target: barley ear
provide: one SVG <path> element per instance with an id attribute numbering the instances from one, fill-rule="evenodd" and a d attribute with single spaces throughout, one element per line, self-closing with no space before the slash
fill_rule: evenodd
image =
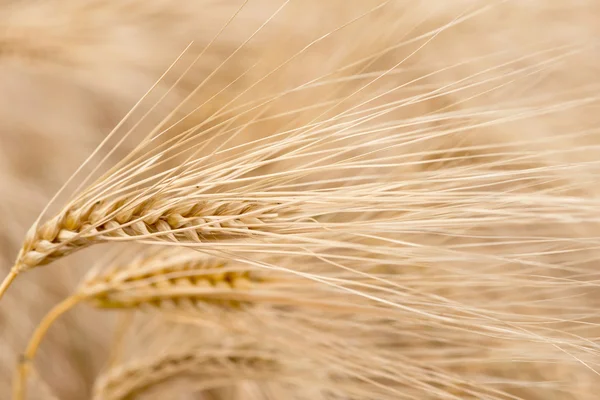
<path id="1" fill-rule="evenodd" d="M 26 349 L 19 361 L 19 365 L 15 372 L 13 380 L 13 400 L 22 400 L 26 399 L 26 395 L 27 379 L 32 366 L 33 361 L 37 351 L 44 337 L 51 326 L 59 317 L 71 309 L 84 299 L 80 296 L 75 295 L 67 298 L 50 310 L 37 327 L 29 341 Z"/>

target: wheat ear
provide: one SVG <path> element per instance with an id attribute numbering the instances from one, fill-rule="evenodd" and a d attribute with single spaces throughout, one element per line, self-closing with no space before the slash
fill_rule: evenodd
<path id="1" fill-rule="evenodd" d="M 248 236 L 254 230 L 269 229 L 269 223 L 276 222 L 282 205 L 267 202 L 235 201 L 230 202 L 168 199 L 163 201 L 153 198 L 138 202 L 132 207 L 128 207 L 129 198 L 109 202 L 94 203 L 88 207 L 71 209 L 37 228 L 35 232 L 28 235 L 16 262 L 18 272 L 51 262 L 92 244 L 113 239 L 131 240 L 152 239 L 176 242 L 199 242 Z"/>
<path id="2" fill-rule="evenodd" d="M 93 244 L 108 241 L 147 241 L 183 243 L 188 242 L 196 243 L 208 241 L 233 239 L 250 236 L 257 231 L 267 232 L 282 227 L 280 217 L 282 213 L 282 206 L 273 202 L 245 201 L 204 201 L 186 200 L 171 202 L 167 200 L 163 202 L 152 199 L 137 202 L 133 207 L 127 207 L 128 199 L 120 199 L 115 201 L 95 203 L 87 207 L 71 209 L 49 221 L 29 233 L 19 254 L 15 265 L 0 289 L 0 293 L 8 287 L 18 274 L 34 267 L 46 264 Z"/>
<path id="3" fill-rule="evenodd" d="M 248 293 L 253 287 L 262 283 L 263 279 L 253 273 L 248 266 L 232 264 L 226 260 L 183 248 L 160 248 L 152 249 L 128 262 L 122 262 L 128 257 L 121 255 L 102 270 L 92 269 L 76 290 L 78 295 L 84 297 L 93 307 L 127 309 L 147 306 L 152 307 L 165 308 L 168 302 L 179 308 L 193 308 L 196 302 L 205 302 L 219 304 L 228 307 L 239 307 L 244 300 L 252 299 Z"/>
<path id="4" fill-rule="evenodd" d="M 252 306 L 285 307 L 327 313 L 352 313 L 371 316 L 393 316 L 397 314 L 394 310 L 377 302 L 377 296 L 386 295 L 386 291 L 377 275 L 345 274 L 307 257 L 289 257 L 290 261 L 300 265 L 295 272 L 275 268 L 270 262 L 273 257 L 263 256 L 264 261 L 241 261 L 218 257 L 179 247 L 152 247 L 147 251 L 132 257 L 129 252 L 121 253 L 105 265 L 100 264 L 88 273 L 76 290 L 77 295 L 83 298 L 94 307 L 112 309 L 143 309 L 149 311 L 194 311 L 200 303 L 219 305 L 227 309 L 247 309 Z M 302 265 L 310 265 L 311 260 L 313 265 L 321 267 L 318 276 L 308 271 L 303 271 Z M 374 297 L 357 298 L 352 292 L 344 291 L 345 287 Z"/>
<path id="5" fill-rule="evenodd" d="M 289 154 L 292 158 L 317 154 L 313 152 L 323 143 L 319 135 L 326 131 L 333 144 L 338 141 L 337 135 L 344 134 L 348 127 L 336 132 L 335 128 L 340 126 L 328 126 L 347 117 L 356 107 L 349 109 L 332 119 L 319 122 L 319 119 L 335 108 L 335 105 L 323 112 L 309 122 L 306 129 L 284 131 L 278 139 L 283 139 L 275 146 L 270 145 L 264 146 L 261 138 L 253 143 L 260 143 L 256 151 L 245 152 L 244 157 L 237 159 L 228 154 L 221 165 L 206 167 L 206 157 L 197 159 L 197 155 L 216 138 L 229 134 L 234 137 L 250 125 L 257 122 L 255 117 L 247 124 L 233 128 L 233 134 L 221 125 L 227 126 L 237 120 L 238 116 L 232 117 L 220 124 L 221 131 L 205 144 L 199 146 L 189 141 L 195 136 L 200 137 L 208 134 L 213 128 L 203 129 L 207 122 L 201 123 L 165 142 L 163 147 L 150 142 L 180 124 L 188 115 L 162 131 L 166 124 L 200 89 L 204 84 L 275 17 L 291 0 L 287 0 L 278 8 L 196 88 L 174 111 L 151 131 L 135 150 L 87 189 L 84 193 L 70 203 L 63 212 L 46 224 L 38 226 L 41 216 L 31 229 L 19 254 L 15 265 L 0 286 L 0 298 L 21 271 L 49 262 L 89 243 L 89 238 L 85 229 L 85 215 L 96 205 L 109 210 L 113 204 L 104 200 L 107 192 L 128 188 L 134 177 L 139 177 L 145 173 L 152 175 L 152 168 L 165 167 L 164 162 L 185 159 L 178 167 L 163 174 L 153 175 L 159 182 L 168 184 L 171 178 L 183 178 L 190 186 L 207 179 L 198 179 L 199 171 L 207 170 L 203 178 L 220 178 L 234 184 L 240 177 L 280 158 L 280 154 Z M 316 39 L 303 48 L 242 92 L 242 95 L 294 60 L 314 45 L 324 40 L 335 32 L 386 6 L 389 0 L 376 6 Z M 330 73 L 300 85 L 296 88 L 274 96 L 266 101 L 252 107 L 246 113 L 264 106 L 269 107 L 272 102 L 295 90 L 306 88 L 331 74 Z M 100 224 L 90 226 L 89 230 L 105 228 L 104 224 L 112 225 L 106 229 L 119 230 L 121 222 L 115 222 L 108 216 Z M 198 60 L 247 3 L 247 0 L 232 15 L 215 37 L 200 54 L 194 63 Z M 84 163 L 88 163 L 109 140 L 132 112 L 125 117 Z M 241 93 L 210 117 L 206 121 L 214 121 L 226 114 L 225 110 L 239 98 Z M 349 168 L 368 168 L 361 160 L 351 157 L 358 163 L 353 166 L 345 165 L 334 166 L 342 170 Z M 322 159 L 327 162 L 338 149 L 344 154 L 351 146 L 340 149 L 335 148 L 327 150 L 328 155 Z M 215 153 L 227 153 L 228 139 L 216 149 Z M 423 35 L 428 42 L 438 35 L 441 29 Z M 143 201 L 132 205 L 130 209 L 137 210 L 146 206 Z M 298 177 L 283 176 L 278 181 L 288 183 Z M 463 15 L 450 23 L 448 27 L 472 16 Z M 151 193 L 156 186 L 149 185 L 150 192 L 146 192 L 148 199 L 156 196 L 157 192 Z M 313 173 L 321 172 L 314 162 L 309 162 Z M 299 170 L 293 173 L 300 176 L 312 173 L 307 170 Z M 374 112 L 366 121 L 387 113 Z M 395 67 L 383 73 L 383 77 L 403 63 L 399 62 Z M 208 182 L 208 188 L 220 185 Z M 195 176 L 194 182 L 190 182 L 191 173 Z M 264 183 L 257 186 L 268 184 L 268 179 L 264 179 Z M 80 186 L 88 182 L 89 175 Z M 68 181 L 72 180 L 82 167 Z M 313 143 L 304 142 L 305 138 Z M 350 98 L 359 91 L 345 98 Z M 364 132 L 359 135 L 370 135 Z M 57 198 L 57 194 L 50 203 Z"/>
<path id="6" fill-rule="evenodd" d="M 0 299 L 21 271 L 42 264 L 50 254 L 60 257 L 60 247 L 66 248 L 64 255 L 75 250 L 71 247 L 81 247 L 64 242 L 75 239 L 72 235 L 72 229 L 83 226 L 84 221 L 78 221 L 76 217 L 70 220 L 70 225 L 64 233 L 61 223 L 67 216 L 69 209 L 64 213 L 53 219 L 43 232 L 38 232 L 37 227 L 43 215 L 68 185 L 78 174 L 99 152 L 117 132 L 124 123 L 129 120 L 132 114 L 165 77 L 191 46 L 191 43 L 175 60 L 160 77 L 157 81 L 142 97 L 68 180 L 48 204 L 30 230 L 25 245 L 21 250 L 13 267 L 0 285 Z M 127 165 L 127 161 L 133 159 L 143 153 L 146 144 L 151 140 L 165 133 L 160 130 L 193 98 L 194 94 L 198 93 L 207 81 L 257 34 L 291 1 L 287 0 L 251 35 L 218 67 L 201 83 L 160 123 L 151 131 L 134 151 L 121 161 L 120 166 Z M 245 0 L 232 14 L 213 38 L 199 54 L 183 74 L 169 90 L 173 89 L 177 84 L 203 56 L 210 46 L 214 44 L 224 31 L 247 4 L 249 0 Z M 82 182 L 80 187 L 89 180 L 92 176 L 116 149 L 150 113 L 164 99 L 164 95 L 150 109 L 119 142 Z M 104 178 L 112 177 L 118 180 L 124 176 L 118 174 L 120 172 L 118 163 L 112 170 L 115 175 L 107 173 L 97 181 L 100 187 L 109 180 Z M 147 166 L 155 161 L 149 153 L 144 154 L 150 158 L 135 168 L 137 174 L 143 173 Z M 185 131 L 181 136 L 183 142 L 192 135 L 193 131 Z M 93 206 L 104 205 L 105 201 L 97 199 Z M 53 242 L 56 238 L 60 243 L 59 247 Z M 68 236 L 59 238 L 61 232 Z M 84 209 L 90 211 L 89 203 Z M 175 125 L 181 122 L 189 115 L 178 121 Z M 27 254 L 32 251 L 40 254 Z M 111 223 L 110 219 L 102 223 Z M 170 130 L 173 126 L 166 128 L 166 131 Z M 79 239 L 79 231 L 75 236 Z M 34 258 L 28 260 L 28 255 Z M 194 158 L 192 154 L 188 159 Z M 196 214 L 190 217 L 198 217 Z M 112 229 L 117 228 L 113 224 Z M 121 180 L 121 185 L 125 184 Z M 112 207 L 108 203 L 108 208 Z M 38 233 L 42 234 L 38 238 Z"/>
<path id="7" fill-rule="evenodd" d="M 278 371 L 277 364 L 268 353 L 264 352 L 233 349 L 220 351 L 216 350 L 203 349 L 197 350 L 189 349 L 184 351 L 180 350 L 172 351 L 160 356 L 132 361 L 112 368 L 97 380 L 93 392 L 93 399 L 115 400 L 128 399 L 160 383 L 179 376 L 194 376 L 200 378 L 205 388 L 211 388 L 211 383 L 217 387 L 233 378 L 238 379 L 254 377 L 259 377 L 266 374 L 271 375 Z"/>

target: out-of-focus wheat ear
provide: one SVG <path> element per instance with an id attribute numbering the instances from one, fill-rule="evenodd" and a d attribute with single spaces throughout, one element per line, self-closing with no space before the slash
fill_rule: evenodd
<path id="1" fill-rule="evenodd" d="M 93 306 L 102 309 L 177 309 L 186 310 L 195 309 L 198 302 L 205 302 L 227 308 L 237 309 L 252 299 L 250 292 L 253 287 L 262 283 L 262 278 L 256 275 L 251 267 L 242 264 L 230 263 L 226 260 L 191 250 L 179 248 L 158 248 L 150 249 L 126 263 L 121 263 L 130 255 L 120 256 L 101 270 L 92 269 L 77 289 L 77 294 Z"/>
<path id="2" fill-rule="evenodd" d="M 273 375 L 279 372 L 277 362 L 270 357 L 270 353 L 244 349 L 215 349 L 201 348 L 196 350 L 192 348 L 186 351 L 179 350 L 167 352 L 158 356 L 133 361 L 113 367 L 98 378 L 94 386 L 92 400 L 113 400 L 128 399 L 140 394 L 156 385 L 170 380 L 179 376 L 190 376 L 202 378 L 203 390 L 221 387 L 224 381 L 236 379 L 251 378 L 258 375 Z"/>
<path id="3" fill-rule="evenodd" d="M 27 378 L 33 366 L 33 362 L 37 351 L 43 339 L 51 325 L 62 315 L 77 305 L 83 299 L 79 296 L 75 295 L 64 300 L 49 311 L 37 327 L 29 341 L 26 349 L 21 358 L 13 380 L 13 400 L 22 400 L 26 399 Z"/>
<path id="4" fill-rule="evenodd" d="M 133 309 L 146 306 L 164 308 L 169 301 L 174 302 L 176 307 L 194 307 L 195 301 L 206 301 L 228 307 L 240 307 L 240 301 L 228 299 L 234 297 L 234 291 L 247 289 L 251 284 L 252 277 L 242 268 L 226 268 L 226 261 L 191 250 L 154 247 L 132 259 L 133 251 L 126 251 L 119 255 L 129 260 L 128 264 L 112 264 L 100 271 L 101 264 L 91 270 L 74 294 L 55 306 L 43 319 L 34 332 L 21 359 L 14 378 L 13 400 L 22 400 L 26 398 L 27 379 L 37 351 L 44 337 L 51 326 L 59 317 L 81 302 L 87 302 L 98 308 L 113 309 Z M 190 287 L 198 288 L 199 292 L 190 294 L 184 290 L 180 293 L 177 289 L 184 289 Z"/>
<path id="5" fill-rule="evenodd" d="M 328 273 L 322 270 L 321 282 L 315 282 L 310 278 L 319 279 L 312 274 L 300 271 L 288 272 L 269 268 L 269 263 L 235 261 L 202 253 L 198 251 L 177 247 L 154 246 L 140 254 L 138 248 L 118 255 L 109 262 L 92 268 L 77 288 L 77 294 L 94 307 L 102 309 L 140 310 L 148 312 L 182 313 L 195 315 L 206 312 L 204 305 L 217 306 L 219 310 L 249 310 L 255 307 L 288 307 L 309 312 L 316 311 L 329 314 L 350 313 L 369 315 L 395 315 L 394 310 L 384 307 L 377 307 L 377 302 L 368 299 L 358 302 L 352 292 L 346 293 L 340 285 L 327 284 Z M 376 287 L 377 280 L 367 277 L 361 278 L 345 279 L 345 282 L 366 293 Z M 297 262 L 310 263 L 310 258 L 289 258 Z M 334 269 L 332 278 L 340 282 L 342 278 Z M 134 256 L 133 251 L 138 251 Z"/>

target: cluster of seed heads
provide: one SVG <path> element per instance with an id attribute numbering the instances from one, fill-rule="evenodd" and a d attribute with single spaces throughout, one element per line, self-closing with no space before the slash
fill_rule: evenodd
<path id="1" fill-rule="evenodd" d="M 248 292 L 258 283 L 262 283 L 264 279 L 244 266 L 236 266 L 227 261 L 197 252 L 179 248 L 157 247 L 145 252 L 126 263 L 114 262 L 101 269 L 93 268 L 77 289 L 75 294 L 49 312 L 31 338 L 15 380 L 15 400 L 25 399 L 25 388 L 31 362 L 48 328 L 58 317 L 83 300 L 100 309 L 140 309 L 150 312 L 180 310 L 197 310 L 200 303 L 207 303 L 228 309 L 237 309 L 247 306 L 243 292 Z M 163 373 L 165 369 L 171 370 L 175 367 L 186 369 L 188 364 L 198 362 L 191 356 L 185 355 L 177 358 L 166 358 L 148 370 Z"/>

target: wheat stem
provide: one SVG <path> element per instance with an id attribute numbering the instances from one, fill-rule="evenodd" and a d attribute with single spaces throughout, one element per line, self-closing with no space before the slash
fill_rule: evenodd
<path id="1" fill-rule="evenodd" d="M 33 361 L 37 351 L 44 337 L 51 326 L 59 317 L 71 309 L 85 298 L 76 295 L 67 298 L 50 310 L 50 311 L 44 318 L 37 327 L 31 338 L 21 359 L 13 380 L 13 400 L 22 400 L 26 399 L 26 394 L 27 378 Z"/>
<path id="2" fill-rule="evenodd" d="M 19 272 L 19 268 L 15 265 L 16 266 L 12 267 L 7 276 L 5 277 L 0 286 L 0 300 L 1 300 L 4 294 L 16 278 Z"/>

